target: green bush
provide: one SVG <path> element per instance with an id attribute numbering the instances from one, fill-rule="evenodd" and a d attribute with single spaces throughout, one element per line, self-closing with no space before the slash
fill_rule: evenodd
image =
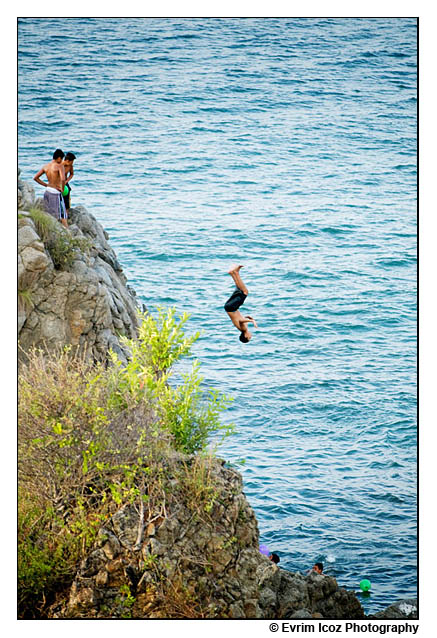
<path id="1" fill-rule="evenodd" d="M 20 487 L 19 492 L 18 521 L 18 568 L 17 572 L 18 590 L 18 610 L 20 618 L 30 618 L 43 617 L 45 604 L 53 602 L 55 596 L 70 586 L 75 574 L 78 561 L 83 554 L 84 549 L 88 549 L 95 538 L 98 530 L 103 521 L 103 516 L 87 512 L 87 521 L 83 515 L 79 518 L 72 513 L 69 526 L 54 510 L 50 500 L 41 500 L 41 493 L 35 497 Z"/>
<path id="2" fill-rule="evenodd" d="M 59 228 L 46 243 L 47 249 L 53 261 L 55 268 L 62 270 L 70 267 L 73 263 L 77 255 L 77 251 L 88 252 L 91 247 L 91 243 L 88 239 L 79 237 L 72 237 L 70 233 L 62 228 Z"/>
<path id="3" fill-rule="evenodd" d="M 233 424 L 221 424 L 219 414 L 229 406 L 231 399 L 213 389 L 205 390 L 202 386 L 204 379 L 199 373 L 200 363 L 195 360 L 189 373 L 181 373 L 182 383 L 175 386 L 171 383 L 172 367 L 181 357 L 189 355 L 193 344 L 200 337 L 200 331 L 187 337 L 184 332 L 184 327 L 189 318 L 188 314 L 184 313 L 177 318 L 174 307 L 169 309 L 158 308 L 158 315 L 156 319 L 150 313 L 140 313 L 139 339 L 134 340 L 121 337 L 122 342 L 130 352 L 129 362 L 124 366 L 117 360 L 116 355 L 112 352 L 113 370 L 112 386 L 114 390 L 111 399 L 120 407 L 127 407 L 141 397 L 153 405 L 156 417 L 161 427 L 170 431 L 173 435 L 176 448 L 187 453 L 194 453 L 205 448 L 211 435 L 220 431 L 224 437 L 233 431 Z"/>
<path id="4" fill-rule="evenodd" d="M 199 516 L 210 512 L 216 497 L 215 487 L 210 484 L 210 472 L 206 457 L 199 455 L 196 464 L 180 464 L 174 449 L 189 453 L 205 451 L 211 435 L 228 436 L 233 426 L 220 424 L 219 415 L 230 401 L 215 390 L 203 390 L 198 361 L 194 363 L 190 372 L 181 374 L 181 384 L 174 383 L 171 367 L 182 357 L 188 355 L 199 333 L 186 337 L 183 330 L 189 315 L 176 316 L 174 309 L 159 309 L 157 318 L 142 313 L 139 340 L 122 339 L 132 354 L 127 364 L 122 364 L 113 352 L 111 366 L 91 362 L 68 347 L 54 355 L 33 350 L 19 370 L 18 443 L 19 515 L 18 565 L 19 577 L 19 614 L 20 618 L 45 617 L 58 592 L 69 586 L 74 577 L 78 564 L 94 541 L 102 522 L 123 503 L 134 502 L 141 508 L 147 503 L 148 512 L 165 510 L 166 499 L 177 492 L 173 484 L 170 490 L 166 485 L 176 477 L 181 498 L 191 507 L 199 507 Z"/>
<path id="5" fill-rule="evenodd" d="M 52 259 L 56 269 L 64 269 L 70 267 L 74 261 L 78 250 L 87 253 L 92 247 L 91 240 L 81 237 L 74 237 L 52 217 L 44 211 L 38 208 L 33 208 L 29 211 L 38 233 L 46 247 Z"/>
<path id="6" fill-rule="evenodd" d="M 222 432 L 223 437 L 229 435 L 233 430 L 233 426 L 228 424 L 222 424 L 219 417 L 220 413 L 227 408 L 231 400 L 214 389 L 206 391 L 201 388 L 203 377 L 199 375 L 200 363 L 197 361 L 193 363 L 191 371 L 182 375 L 183 383 L 175 387 L 168 385 L 163 385 L 158 400 L 158 409 L 162 428 L 168 428 L 174 436 L 176 448 L 189 453 L 195 453 L 205 448 L 211 435 L 217 432 Z"/>

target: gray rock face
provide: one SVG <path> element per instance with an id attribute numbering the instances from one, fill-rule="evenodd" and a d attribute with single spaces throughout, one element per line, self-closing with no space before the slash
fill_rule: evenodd
<path id="1" fill-rule="evenodd" d="M 87 253 L 77 249 L 72 265 L 62 270 L 57 269 L 28 211 L 37 204 L 32 187 L 19 180 L 18 261 L 18 279 L 19 301 L 18 324 L 19 342 L 24 351 L 34 346 L 51 350 L 67 344 L 77 346 L 96 359 L 105 359 L 110 347 L 125 361 L 127 355 L 120 344 L 118 336 L 125 335 L 130 338 L 137 335 L 137 305 L 134 292 L 127 286 L 127 282 L 113 250 L 108 243 L 106 233 L 96 219 L 81 206 L 70 210 L 69 229 L 64 231 L 60 226 L 60 232 L 70 233 L 71 237 L 88 239 L 91 247 Z"/>
<path id="2" fill-rule="evenodd" d="M 412 620 L 418 618 L 418 605 L 416 599 L 402 599 L 383 610 L 369 617 L 373 619 L 388 620 Z"/>
<path id="3" fill-rule="evenodd" d="M 20 170 L 18 170 L 18 210 L 29 210 L 36 202 L 34 189 L 32 185 L 25 182 L 20 179 Z"/>
<path id="4" fill-rule="evenodd" d="M 222 461 L 214 459 L 211 466 L 211 482 L 217 496 L 212 506 L 206 510 L 184 500 L 184 491 L 171 473 L 166 479 L 168 487 L 174 485 L 174 500 L 166 499 L 166 506 L 159 512 L 150 512 L 143 521 L 135 504 L 122 506 L 101 529 L 95 546 L 80 567 L 71 589 L 69 600 L 57 617 L 78 618 L 258 618 L 262 615 L 258 604 L 259 590 L 255 568 L 266 559 L 259 553 L 257 521 L 242 492 L 242 480 L 239 473 L 224 466 Z M 190 457 L 176 455 L 181 463 L 190 463 Z"/>
<path id="5" fill-rule="evenodd" d="M 360 619 L 365 617 L 363 609 L 354 593 L 338 587 L 336 580 L 332 577 L 324 575 L 319 575 L 313 572 L 306 576 L 280 569 L 271 562 L 269 565 L 265 564 L 258 568 L 257 575 L 260 586 L 260 597 L 259 602 L 264 618 L 295 618 Z M 266 559 L 265 563 L 270 562 Z"/>
<path id="6" fill-rule="evenodd" d="M 185 492 L 175 473 L 168 475 L 162 489 L 168 494 L 171 487 L 173 500 L 167 500 L 165 508 L 158 512 L 150 510 L 143 520 L 137 504 L 123 505 L 101 528 L 97 541 L 87 557 L 82 563 L 72 586 L 69 599 L 53 616 L 60 618 L 230 618 L 236 619 L 277 618 L 364 618 L 364 612 L 354 594 L 339 588 L 334 578 L 314 574 L 307 577 L 280 569 L 259 552 L 259 538 L 256 518 L 242 491 L 242 480 L 239 473 L 224 466 L 222 461 L 215 458 L 212 462 L 210 480 L 215 492 L 214 504 L 208 512 L 185 500 Z M 190 463 L 190 457 L 176 455 L 180 463 Z"/>

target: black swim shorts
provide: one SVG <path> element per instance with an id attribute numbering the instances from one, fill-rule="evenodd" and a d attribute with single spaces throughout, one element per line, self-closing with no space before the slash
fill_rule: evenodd
<path id="1" fill-rule="evenodd" d="M 236 288 L 224 306 L 224 309 L 228 312 L 233 312 L 237 310 L 244 302 L 247 296 L 238 288 Z"/>
<path id="2" fill-rule="evenodd" d="M 71 188 L 69 184 L 66 184 L 66 185 L 68 189 L 68 194 L 66 195 L 62 195 L 64 201 L 65 207 L 68 210 L 70 207 L 70 198 Z"/>

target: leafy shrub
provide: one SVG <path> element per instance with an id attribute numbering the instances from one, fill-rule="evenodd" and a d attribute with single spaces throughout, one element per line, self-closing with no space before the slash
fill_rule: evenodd
<path id="1" fill-rule="evenodd" d="M 191 453 L 204 450 L 211 434 L 229 435 L 233 426 L 220 424 L 219 414 L 230 401 L 215 390 L 203 390 L 198 361 L 194 363 L 191 372 L 182 374 L 182 384 L 170 384 L 173 364 L 188 354 L 198 335 L 185 336 L 183 329 L 188 318 L 186 314 L 176 317 L 174 309 L 159 309 L 157 319 L 143 312 L 139 340 L 123 339 L 132 354 L 130 360 L 124 366 L 112 352 L 112 365 L 107 368 L 68 347 L 54 355 L 35 350 L 29 353 L 19 372 L 19 466 L 19 530 L 18 553 L 19 587 L 19 614 L 21 618 L 44 617 L 56 594 L 71 583 L 79 562 L 93 542 L 103 521 L 123 503 L 136 503 L 140 510 L 165 512 L 166 500 L 176 489 L 166 487 L 170 475 L 178 480 L 180 495 L 191 508 L 199 507 L 200 515 L 210 512 L 216 495 L 206 458 L 200 456 L 195 464 L 181 464 L 173 449 Z"/>
<path id="2" fill-rule="evenodd" d="M 39 350 L 28 353 L 28 363 L 21 368 L 19 376 L 19 503 L 20 510 L 18 567 L 19 571 L 19 612 L 21 617 L 31 617 L 38 610 L 42 615 L 42 601 L 53 602 L 53 594 L 73 579 L 79 561 L 93 541 L 99 527 L 115 501 L 111 497 L 111 490 L 120 489 L 123 496 L 126 490 L 119 488 L 126 479 L 126 468 L 136 463 L 139 432 L 127 428 L 125 423 L 106 409 L 105 369 L 100 365 L 90 363 L 67 348 L 55 356 L 48 356 Z"/>
<path id="3" fill-rule="evenodd" d="M 211 435 L 221 431 L 224 437 L 233 432 L 233 425 L 222 424 L 219 417 L 220 413 L 227 408 L 231 400 L 214 389 L 206 390 L 202 388 L 203 377 L 199 374 L 200 362 L 194 361 L 190 373 L 182 373 L 182 382 L 175 387 L 170 384 L 171 368 L 181 357 L 189 355 L 193 344 L 200 336 L 199 332 L 187 337 L 184 333 L 184 327 L 190 316 L 185 312 L 177 319 L 174 307 L 169 309 L 158 308 L 158 315 L 156 319 L 150 313 L 140 313 L 141 320 L 138 340 L 121 337 L 122 342 L 130 352 L 130 360 L 123 367 L 113 352 L 112 356 L 114 376 L 111 383 L 114 388 L 112 400 L 121 407 L 127 407 L 132 403 L 143 397 L 154 406 L 156 416 L 162 428 L 172 432 L 176 449 L 189 453 L 193 453 L 204 449 Z"/>
<path id="4" fill-rule="evenodd" d="M 49 499 L 43 500 L 40 493 L 34 496 L 20 485 L 19 492 L 18 521 L 18 606 L 19 616 L 23 618 L 32 618 L 44 616 L 44 608 L 46 604 L 52 602 L 55 596 L 70 586 L 77 568 L 77 563 L 85 548 L 89 548 L 103 520 L 103 516 L 89 512 L 81 520 L 72 514 L 72 521 L 68 526 L 54 510 Z"/>
<path id="5" fill-rule="evenodd" d="M 233 431 L 233 426 L 221 423 L 219 416 L 222 411 L 226 409 L 231 400 L 214 389 L 204 391 L 201 386 L 203 379 L 199 374 L 200 364 L 197 360 L 192 367 L 191 372 L 182 374 L 183 383 L 175 387 L 165 384 L 161 389 L 158 404 L 161 426 L 170 430 L 174 436 L 176 448 L 189 453 L 194 453 L 204 449 L 211 434 L 221 431 L 225 437 Z"/>
<path id="6" fill-rule="evenodd" d="M 29 211 L 31 217 L 35 224 L 37 231 L 46 247 L 52 259 L 56 269 L 64 269 L 71 266 L 76 256 L 78 250 L 87 253 L 91 249 L 92 245 L 91 240 L 81 237 L 74 237 L 51 216 L 44 211 L 38 208 L 33 208 Z"/>
<path id="7" fill-rule="evenodd" d="M 65 269 L 70 267 L 74 262 L 78 250 L 84 252 L 89 251 L 91 244 L 88 239 L 79 237 L 72 237 L 69 232 L 62 229 L 56 231 L 46 245 L 47 249 L 53 261 L 55 268 L 60 269 Z"/>

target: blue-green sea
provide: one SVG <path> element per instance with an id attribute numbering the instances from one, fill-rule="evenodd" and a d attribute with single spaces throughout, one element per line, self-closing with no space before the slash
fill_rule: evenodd
<path id="1" fill-rule="evenodd" d="M 355 590 L 363 577 L 372 581 L 371 596 L 362 599 L 367 613 L 373 613 L 401 598 L 417 596 L 416 491 L 416 19 L 405 18 L 21 18 L 18 24 L 18 139 L 21 176 L 28 182 L 58 147 L 76 154 L 71 205 L 84 204 L 103 225 L 140 302 L 151 309 L 160 304 L 191 312 L 190 331 L 204 330 L 193 352 L 201 361 L 205 383 L 235 398 L 223 419 L 236 424 L 237 432 L 223 444 L 219 454 L 235 465 L 240 458 L 246 496 L 257 514 L 261 542 L 280 555 L 282 567 L 303 572 L 319 559 L 344 587 Z M 232 263 L 245 264 L 241 273 L 250 293 L 242 310 L 256 317 L 259 327 L 250 343 L 243 345 L 222 307 L 234 287 L 227 271 Z"/>

